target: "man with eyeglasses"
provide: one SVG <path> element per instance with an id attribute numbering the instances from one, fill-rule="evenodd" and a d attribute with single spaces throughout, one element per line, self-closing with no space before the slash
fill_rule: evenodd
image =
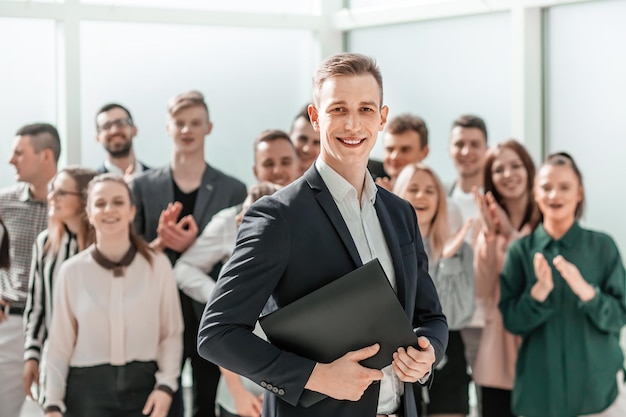
<path id="1" fill-rule="evenodd" d="M 102 145 L 107 153 L 105 160 L 102 166 L 97 169 L 97 173 L 103 173 L 110 172 L 122 175 L 129 181 L 133 176 L 150 168 L 137 160 L 134 153 L 132 140 L 137 134 L 137 127 L 134 125 L 132 117 L 128 109 L 117 103 L 110 103 L 101 107 L 96 114 L 96 141 Z"/>
<path id="2" fill-rule="evenodd" d="M 18 130 L 15 137 L 10 162 L 15 167 L 18 184 L 0 191 L 0 216 L 5 224 L 9 236 L 10 252 L 10 269 L 0 269 L 0 377 L 0 417 L 18 417 L 25 398 L 25 393 L 22 387 L 24 344 L 23 314 L 26 303 L 33 245 L 38 234 L 45 229 L 47 221 L 47 204 L 48 184 L 57 172 L 57 165 L 61 149 L 58 131 L 54 126 L 44 123 L 38 123 L 25 126 Z"/>

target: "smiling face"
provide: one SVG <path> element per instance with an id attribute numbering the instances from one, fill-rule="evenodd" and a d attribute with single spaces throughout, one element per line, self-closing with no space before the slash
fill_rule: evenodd
<path id="1" fill-rule="evenodd" d="M 583 201 L 583 189 L 579 179 L 574 171 L 570 166 L 564 165 L 544 165 L 539 171 L 535 183 L 535 200 L 544 218 L 544 223 L 563 224 L 567 225 L 574 222 L 578 205 Z"/>
<path id="2" fill-rule="evenodd" d="M 313 127 L 308 118 L 299 117 L 294 121 L 290 137 L 292 142 L 295 146 L 300 163 L 300 167 L 301 173 L 305 171 L 311 166 L 318 156 L 320 152 L 320 134 Z"/>
<path id="3" fill-rule="evenodd" d="M 212 131 L 212 124 L 209 120 L 207 111 L 203 106 L 196 105 L 182 108 L 172 115 L 168 117 L 168 121 L 166 126 L 168 134 L 174 141 L 175 151 L 185 154 L 191 154 L 204 151 L 204 145 L 205 137 Z"/>
<path id="4" fill-rule="evenodd" d="M 89 194 L 87 207 L 89 220 L 93 226 L 99 239 L 102 237 L 111 237 L 117 239 L 121 236 L 128 236 L 131 223 L 134 219 L 136 208 L 132 205 L 128 188 L 123 184 L 110 180 L 106 180 L 98 182 L 92 186 Z"/>
<path id="5" fill-rule="evenodd" d="M 528 188 L 528 173 L 519 155 L 510 148 L 502 148 L 498 156 L 495 158 L 491 168 L 491 172 L 493 183 L 498 193 L 503 200 L 518 200 L 526 196 Z"/>
<path id="6" fill-rule="evenodd" d="M 50 185 L 49 192 L 47 197 L 48 201 L 48 217 L 62 223 L 66 223 L 79 217 L 82 213 L 82 205 L 81 198 L 77 183 L 70 175 L 65 172 L 60 172 L 54 179 Z"/>
<path id="7" fill-rule="evenodd" d="M 128 156 L 132 147 L 132 139 L 137 133 L 137 129 L 133 124 L 127 112 L 120 108 L 116 107 L 98 114 L 96 118 L 96 123 L 98 127 L 98 132 L 96 136 L 97 142 L 101 144 L 109 154 L 113 157 L 119 158 Z"/>
<path id="8" fill-rule="evenodd" d="M 299 169 L 298 160 L 294 148 L 290 142 L 286 139 L 277 139 L 261 142 L 257 145 L 256 150 L 254 172 L 255 176 L 259 182 L 266 181 L 283 186 L 288 185 L 299 176 Z"/>
<path id="9" fill-rule="evenodd" d="M 436 184 L 432 176 L 426 171 L 418 169 L 414 173 L 401 197 L 408 201 L 415 209 L 420 227 L 420 229 L 429 230 L 431 224 L 438 209 L 440 195 Z"/>
<path id="10" fill-rule="evenodd" d="M 385 172 L 393 179 L 397 177 L 402 169 L 409 164 L 421 162 L 428 155 L 428 146 L 422 147 L 419 133 L 413 130 L 408 130 L 401 133 L 394 133 L 386 132 L 383 138 L 384 148 L 383 164 Z"/>
<path id="11" fill-rule="evenodd" d="M 320 156 L 325 163 L 345 177 L 344 172 L 352 170 L 365 170 L 371 149 L 374 147 L 379 132 L 383 130 L 387 117 L 388 109 L 385 105 L 381 108 L 380 88 L 374 77 L 370 73 L 361 75 L 338 75 L 326 79 L 319 90 L 318 107 L 310 106 L 309 110 L 313 127 L 320 132 L 321 145 Z"/>
<path id="12" fill-rule="evenodd" d="M 449 153 L 460 176 L 463 177 L 472 177 L 480 175 L 487 150 L 487 144 L 485 135 L 480 129 L 472 127 L 465 128 L 457 126 L 452 129 L 449 149 Z"/>

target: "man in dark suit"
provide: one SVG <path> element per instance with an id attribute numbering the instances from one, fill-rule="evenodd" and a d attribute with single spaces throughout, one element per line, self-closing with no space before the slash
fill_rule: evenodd
<path id="1" fill-rule="evenodd" d="M 377 188 L 367 170 L 369 154 L 385 124 L 389 108 L 382 106 L 382 77 L 373 59 L 357 54 L 339 54 L 324 60 L 314 77 L 314 104 L 309 106 L 310 120 L 322 139 L 320 157 L 303 177 L 278 192 L 255 203 L 244 216 L 233 255 L 226 265 L 206 306 L 199 333 L 198 348 L 202 356 L 256 382 L 268 390 L 264 403 L 264 416 L 293 416 L 374 417 L 378 415 L 416 417 L 417 413 L 411 382 L 426 383 L 433 367 L 443 356 L 447 342 L 447 325 L 433 284 L 427 272 L 428 262 L 421 239 L 414 210 L 408 203 L 383 189 Z M 252 334 L 256 320 L 270 297 L 279 309 L 373 259 L 379 259 L 418 337 L 419 348 L 399 347 L 391 365 L 381 370 L 364 368 L 358 362 L 376 354 L 379 348 L 377 344 L 351 352 L 330 363 L 319 363 L 279 349 Z M 306 409 L 299 402 L 305 389 L 326 394 L 327 398 Z"/>
<path id="2" fill-rule="evenodd" d="M 204 149 L 205 138 L 212 130 L 208 109 L 202 94 L 195 90 L 174 96 L 168 105 L 167 131 L 174 144 L 174 152 L 171 163 L 164 167 L 152 169 L 134 178 L 131 185 L 137 210 L 134 223 L 137 232 L 150 242 L 153 247 L 163 249 L 173 264 L 197 238 L 198 230 L 203 230 L 215 213 L 225 208 L 242 203 L 247 195 L 246 187 L 242 182 L 221 172 L 205 162 Z M 202 359 L 197 353 L 196 344 L 198 327 L 204 306 L 181 292 L 181 305 L 185 322 L 184 343 L 184 360 L 190 358 L 193 378 L 193 417 L 215 417 L 215 397 L 220 374 L 218 367 Z M 182 397 L 179 392 L 172 404 L 170 416 L 182 416 Z M 221 265 L 217 265 L 211 276 L 216 276 Z"/>
<path id="3" fill-rule="evenodd" d="M 120 104 L 116 103 L 108 103 L 101 107 L 96 113 L 96 141 L 102 145 L 107 153 L 103 164 L 97 170 L 98 173 L 105 173 L 110 172 L 122 175 L 129 181 L 135 176 L 150 168 L 135 158 L 133 146 L 133 140 L 137 133 L 137 129 L 129 110 Z"/>

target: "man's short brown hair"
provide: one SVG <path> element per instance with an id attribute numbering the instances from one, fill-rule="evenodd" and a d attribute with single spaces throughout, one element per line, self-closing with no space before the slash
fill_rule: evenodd
<path id="1" fill-rule="evenodd" d="M 414 115 L 406 113 L 395 117 L 388 122 L 386 131 L 391 134 L 401 134 L 410 131 L 414 131 L 419 135 L 420 141 L 420 148 L 425 148 L 428 144 L 428 129 L 423 119 Z"/>
<path id="2" fill-rule="evenodd" d="M 340 75 L 358 75 L 371 74 L 374 78 L 379 86 L 380 92 L 380 101 L 379 105 L 382 106 L 383 100 L 383 89 L 382 76 L 379 68 L 376 62 L 373 58 L 360 54 L 350 53 L 339 53 L 325 59 L 315 73 L 313 79 L 313 97 L 315 105 L 319 105 L 319 92 L 324 82 L 329 78 Z"/>
<path id="3" fill-rule="evenodd" d="M 205 101 L 204 97 L 202 93 L 196 90 L 191 90 L 186 92 L 179 94 L 171 98 L 168 103 L 167 108 L 168 114 L 171 116 L 175 116 L 176 113 L 183 109 L 193 107 L 203 107 L 207 113 L 207 117 L 210 121 L 208 107 Z"/>
<path id="4" fill-rule="evenodd" d="M 484 135 L 485 139 L 485 143 L 487 143 L 487 138 L 488 138 L 486 125 L 483 119 L 477 116 L 473 115 L 462 115 L 454 121 L 452 125 L 451 130 L 457 127 L 468 128 L 476 128 L 480 130 Z"/>

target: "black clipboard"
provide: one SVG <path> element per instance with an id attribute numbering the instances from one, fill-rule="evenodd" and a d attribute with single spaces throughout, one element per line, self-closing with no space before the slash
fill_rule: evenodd
<path id="1" fill-rule="evenodd" d="M 347 353 L 376 343 L 380 343 L 380 350 L 376 355 L 361 362 L 362 365 L 370 368 L 381 369 L 391 364 L 394 352 L 400 347 L 417 346 L 417 337 L 378 259 L 374 259 L 364 265 L 284 307 L 259 319 L 260 324 L 272 344 L 283 350 L 323 363 L 330 363 Z M 308 407 L 325 398 L 321 393 L 305 390 L 299 402 L 302 406 Z"/>

